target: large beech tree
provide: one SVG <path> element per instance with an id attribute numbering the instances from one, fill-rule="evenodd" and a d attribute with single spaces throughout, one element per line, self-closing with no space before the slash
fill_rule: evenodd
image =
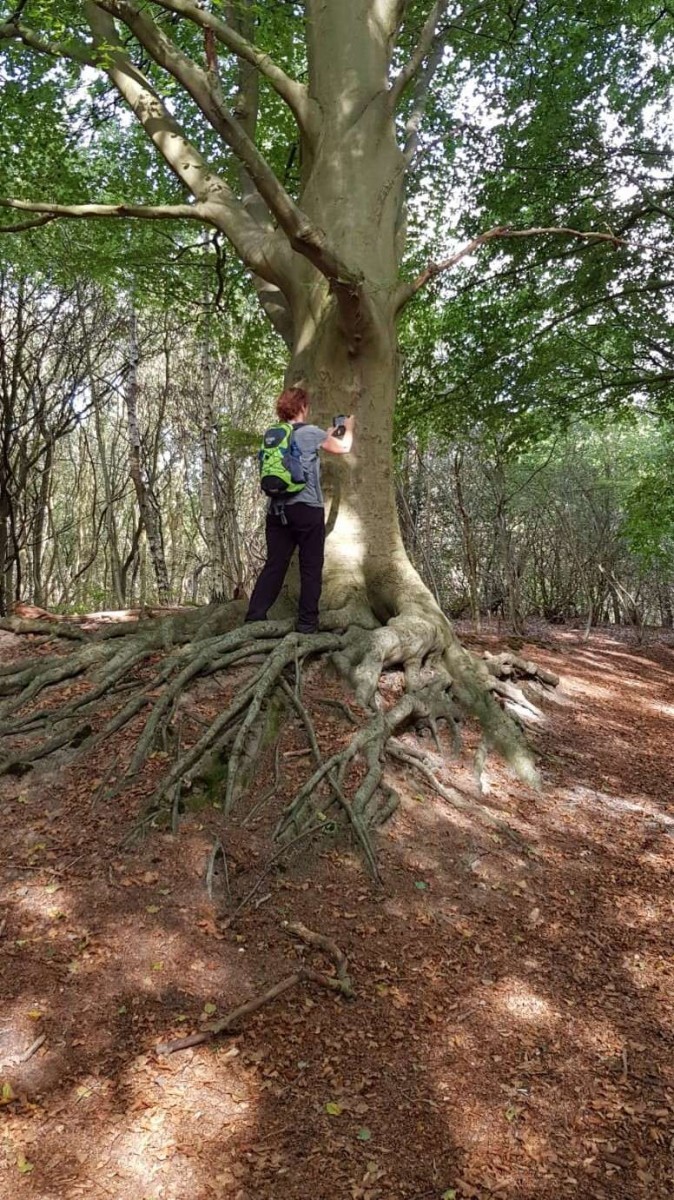
<path id="1" fill-rule="evenodd" d="M 101 161 L 99 127 L 114 120 L 121 161 L 142 131 L 155 156 L 128 178 L 135 194 L 122 193 L 123 167 L 101 196 L 82 194 L 82 173 L 70 172 L 62 187 L 67 200 L 51 195 L 5 195 L 5 229 L 21 230 L 67 218 L 182 219 L 221 230 L 248 271 L 261 305 L 289 349 L 288 382 L 304 381 L 313 396 L 315 420 L 327 425 L 333 412 L 357 414 L 356 450 L 331 466 L 324 604 L 329 628 L 357 627 L 361 630 L 338 648 L 362 699 L 371 699 L 382 666 L 402 662 L 414 687 L 423 663 L 432 664 L 464 705 L 478 710 L 494 738 L 527 771 L 519 741 L 453 637 L 449 625 L 406 557 L 396 514 L 392 456 L 393 415 L 398 377 L 397 324 L 403 309 L 437 275 L 486 242 L 514 233 L 548 232 L 499 226 L 477 231 L 466 246 L 438 262 L 427 262 L 407 244 L 407 206 L 411 192 L 421 193 L 414 222 L 423 248 L 423 206 L 437 214 L 442 208 L 436 153 L 429 142 L 431 195 L 423 199 L 419 171 L 425 118 L 430 118 L 435 140 L 451 137 L 451 122 L 438 123 L 442 89 L 454 77 L 456 91 L 467 78 L 465 59 L 483 38 L 487 70 L 492 47 L 531 37 L 537 11 L 428 0 L 317 0 L 285 4 L 184 0 L 21 0 L 0 28 L 12 79 L 19 78 L 23 61 L 39 87 L 58 89 L 57 121 L 66 145 L 69 120 L 76 121 Z M 612 240 L 612 234 L 552 228 L 556 234 Z M 167 165 L 180 188 L 172 192 L 156 163 Z M 125 102 L 126 112 L 105 106 L 108 94 Z"/>

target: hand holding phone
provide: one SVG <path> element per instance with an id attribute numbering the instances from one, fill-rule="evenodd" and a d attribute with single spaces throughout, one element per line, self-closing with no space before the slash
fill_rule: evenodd
<path id="1" fill-rule="evenodd" d="M 339 438 L 343 438 L 347 430 L 353 430 L 354 418 L 353 416 L 338 415 L 333 417 L 333 436 Z"/>

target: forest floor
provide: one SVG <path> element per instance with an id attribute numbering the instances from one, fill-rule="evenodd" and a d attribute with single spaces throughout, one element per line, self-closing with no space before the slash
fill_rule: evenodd
<path id="1" fill-rule="evenodd" d="M 218 1200 L 514 1200 L 668 1198 L 674 1196 L 674 934 L 672 872 L 674 861 L 674 649 L 657 636 L 642 646 L 599 632 L 584 643 L 574 631 L 548 630 L 520 651 L 561 675 L 561 686 L 544 701 L 545 719 L 531 731 L 545 783 L 538 795 L 512 779 L 497 760 L 487 762 L 488 794 L 479 797 L 470 757 L 478 736 L 469 729 L 460 762 L 446 754 L 443 779 L 519 829 L 529 848 L 520 852 L 403 772 L 401 809 L 378 837 L 383 887 L 374 887 L 356 850 L 330 841 L 295 856 L 285 871 L 271 872 L 235 921 L 228 923 L 224 881 L 214 876 L 212 903 L 204 881 L 215 837 L 226 846 L 233 906 L 250 891 L 267 859 L 273 810 L 307 769 L 303 729 L 289 716 L 281 733 L 279 795 L 244 829 L 245 803 L 228 824 L 213 804 L 185 815 L 177 835 L 154 829 L 133 845 L 124 844 L 163 764 L 160 752 L 131 787 L 110 803 L 101 797 L 130 745 L 128 730 L 93 759 L 52 762 L 21 779 L 0 780 L 4 834 L 0 878 L 0 1195 L 31 1200 Z M 271 986 L 294 969 L 301 951 L 283 926 L 295 920 L 331 937 L 346 954 L 357 997 L 351 1001 L 305 983 L 245 1019 L 234 1035 L 162 1058 L 156 1043 L 188 1033 Z M 323 750 L 349 736 L 339 712 L 315 705 L 317 734 Z M 323 669 L 306 673 L 305 702 L 346 694 Z M 252 804 L 273 776 L 273 752 L 261 757 Z M 0 634 L 0 658 L 12 658 L 30 639 Z M 499 649 L 496 636 L 468 637 L 473 648 Z M 219 697 L 207 688 L 193 700 L 210 712 Z M 330 970 L 329 959 L 302 949 L 306 962 Z"/>

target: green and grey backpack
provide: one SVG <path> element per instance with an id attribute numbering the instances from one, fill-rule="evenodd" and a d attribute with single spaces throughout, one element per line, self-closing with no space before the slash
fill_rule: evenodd
<path id="1" fill-rule="evenodd" d="M 302 425 L 280 422 L 265 432 L 258 455 L 261 488 L 268 497 L 277 501 L 285 499 L 300 492 L 307 484 L 301 461 L 301 453 L 293 434 Z"/>

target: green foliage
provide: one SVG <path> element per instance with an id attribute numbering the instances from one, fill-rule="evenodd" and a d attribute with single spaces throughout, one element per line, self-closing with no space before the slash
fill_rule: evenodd
<path id="1" fill-rule="evenodd" d="M 647 566 L 658 565 L 671 567 L 674 563 L 674 487 L 670 477 L 663 476 L 660 470 L 655 469 L 638 484 L 629 498 L 627 515 L 622 529 L 632 550 Z"/>
<path id="2" fill-rule="evenodd" d="M 623 534 L 633 553 L 648 567 L 656 566 L 668 569 L 674 568 L 674 444 L 671 427 L 667 426 L 656 439 L 646 460 L 641 463 L 637 478 L 626 498 L 625 515 L 622 527 Z"/>
<path id="3" fill-rule="evenodd" d="M 517 6 L 493 4 L 449 16 L 444 32 L 447 45 L 428 95 L 417 155 L 408 174 L 408 235 L 402 270 L 408 276 L 490 226 L 567 226 L 616 231 L 632 241 L 620 250 L 557 237 L 494 241 L 418 297 L 405 313 L 401 329 L 403 383 L 397 421 L 398 439 L 411 430 L 422 439 L 464 437 L 474 430 L 514 457 L 577 421 L 616 416 L 640 408 L 670 416 L 672 322 L 669 295 L 674 267 L 668 169 L 672 154 L 671 98 L 674 22 L 668 10 L 649 0 L 602 0 L 589 11 L 570 0 L 528 0 Z M 0 105 L 0 194 L 74 202 L 183 202 L 186 192 L 154 151 L 101 72 L 76 60 L 89 54 L 84 8 L 78 0 L 28 0 L 21 17 L 40 37 L 80 46 L 74 62 L 32 52 L 13 42 L 2 43 Z M 0 259 L 59 282 L 84 276 L 112 289 L 133 293 L 138 304 L 215 316 L 249 368 L 274 381 L 280 374 L 283 353 L 260 314 L 246 273 L 220 237 L 206 247 L 198 227 L 176 222 L 95 221 L 58 222 L 15 237 L 0 237 Z M 297 79 L 307 79 L 307 36 L 303 3 L 230 5 L 214 0 L 213 9 L 238 13 L 259 47 Z M 127 50 L 170 106 L 186 132 L 220 174 L 238 189 L 238 171 L 225 147 L 186 92 L 128 36 Z M 296 125 L 288 108 L 262 78 L 256 142 L 292 196 L 299 195 L 302 161 Z M 150 5 L 154 20 L 197 62 L 204 61 L 203 33 L 192 23 Z M 428 0 L 409 0 L 393 61 L 398 70 L 413 51 L 429 9 Z M 218 69 L 224 93 L 235 99 L 240 82 L 236 57 L 218 47 Z M 415 102 L 414 86 L 404 96 L 398 123 L 401 146 Z M 17 214 L 0 209 L 0 225 L 16 224 Z"/>

